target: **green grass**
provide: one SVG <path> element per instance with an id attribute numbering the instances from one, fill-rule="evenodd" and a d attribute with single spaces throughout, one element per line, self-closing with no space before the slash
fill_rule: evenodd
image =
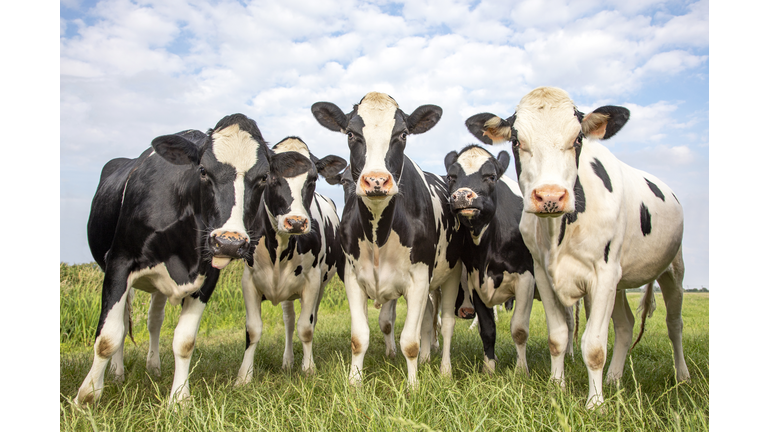
<path id="1" fill-rule="evenodd" d="M 605 402 L 597 412 L 586 411 L 587 375 L 577 342 L 573 361 L 566 356 L 567 389 L 563 392 L 548 381 L 550 364 L 545 319 L 541 302 L 534 302 L 528 347 L 529 377 L 514 373 L 515 353 L 509 330 L 510 312 L 500 312 L 497 327 L 497 372 L 492 376 L 478 372 L 483 358 L 482 345 L 476 330 L 468 330 L 470 321 L 457 321 L 452 348 L 453 380 L 442 379 L 439 372 L 440 354 L 435 352 L 429 364 L 419 366 L 419 389 L 407 391 L 405 358 L 400 354 L 394 361 L 384 357 L 384 339 L 377 326 L 378 312 L 370 303 L 371 344 L 365 358 L 364 383 L 360 389 L 350 388 L 347 383 L 350 354 L 349 314 L 342 283 L 336 278 L 329 284 L 321 304 L 314 345 L 317 375 L 307 377 L 299 372 L 302 350 L 298 338 L 294 338 L 295 370 L 287 372 L 281 370 L 284 335 L 281 307 L 263 302 L 264 332 L 256 352 L 254 381 L 242 388 L 232 387 L 244 352 L 244 308 L 239 282 L 243 265 L 232 263 L 225 271 L 203 317 L 193 357 L 190 383 L 193 400 L 181 410 L 167 407 L 173 372 L 172 336 L 180 308 L 168 305 L 161 335 L 162 378 L 156 379 L 147 374 L 145 364 L 149 338 L 145 325 L 150 295 L 138 291 L 133 304 L 134 337 L 136 344 L 126 341 L 126 376 L 123 385 L 112 381 L 109 372 L 105 380 L 106 387 L 98 405 L 80 411 L 70 403 L 94 359 L 92 343 L 100 307 L 101 271 L 93 265 L 61 265 L 60 430 L 143 430 L 174 431 L 246 430 L 367 431 L 436 430 L 514 430 L 518 431 L 645 430 L 696 431 L 709 430 L 709 294 L 685 294 L 683 312 L 685 324 L 683 344 L 692 381 L 675 383 L 671 344 L 666 332 L 664 303 L 657 294 L 657 310 L 648 323 L 642 340 L 628 358 L 620 388 L 604 386 Z M 399 336 L 405 317 L 405 303 L 400 299 L 395 330 Z M 636 307 L 640 294 L 629 294 L 630 305 Z M 609 351 L 613 340 L 611 329 Z"/>

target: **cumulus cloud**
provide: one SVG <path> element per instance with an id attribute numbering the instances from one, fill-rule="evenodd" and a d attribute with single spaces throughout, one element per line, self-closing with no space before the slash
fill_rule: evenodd
<path id="1" fill-rule="evenodd" d="M 638 2 L 563 0 L 509 2 L 501 0 L 342 1 L 284 1 L 280 2 L 173 0 L 108 0 L 89 6 L 70 0 L 61 3 L 67 14 L 60 19 L 60 90 L 62 192 L 89 199 L 103 164 L 112 157 L 138 155 L 155 136 L 191 128 L 206 130 L 227 114 L 242 112 L 255 119 L 268 141 L 275 142 L 288 135 L 301 135 L 318 155 L 347 152 L 343 137 L 318 126 L 308 109 L 313 102 L 332 101 L 346 112 L 369 90 L 390 93 L 407 113 L 428 102 L 443 107 L 444 116 L 433 130 L 409 140 L 408 153 L 425 169 L 443 173 L 442 156 L 475 141 L 462 124 L 466 118 L 483 110 L 510 117 L 523 94 L 542 84 L 565 88 L 585 111 L 604 103 L 621 104 L 632 110 L 632 120 L 616 138 L 606 143 L 616 150 L 643 149 L 638 158 L 667 158 L 671 165 L 691 166 L 702 159 L 696 151 L 708 131 L 706 114 L 690 115 L 684 101 L 665 95 L 636 97 L 655 79 L 678 80 L 684 86 L 689 73 L 701 74 L 708 61 L 708 2 L 691 3 L 684 11 L 671 13 L 664 2 L 645 0 Z M 66 176 L 73 171 L 88 173 L 87 178 L 64 182 Z M 491 148 L 494 154 L 507 147 Z"/>

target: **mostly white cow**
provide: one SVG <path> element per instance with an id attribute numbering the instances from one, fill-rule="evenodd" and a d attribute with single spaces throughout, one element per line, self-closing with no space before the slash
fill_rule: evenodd
<path id="1" fill-rule="evenodd" d="M 404 152 L 408 135 L 425 133 L 440 120 L 443 111 L 435 105 L 423 105 L 409 115 L 400 109 L 394 99 L 381 93 L 370 92 L 347 115 L 333 103 L 319 102 L 312 106 L 313 115 L 322 126 L 346 135 L 350 153 L 350 173 L 354 183 L 354 196 L 347 199 L 341 220 L 340 237 L 346 261 L 343 279 L 351 313 L 351 337 L 352 355 L 349 379 L 352 385 L 361 385 L 363 360 L 369 344 L 369 328 L 367 318 L 367 302 L 369 298 L 382 305 L 403 295 L 407 302 L 407 314 L 400 340 L 401 349 L 406 359 L 409 387 L 417 386 L 417 357 L 422 361 L 428 361 L 430 354 L 432 307 L 428 300 L 430 291 L 442 286 L 442 318 L 443 352 L 441 372 L 450 376 L 450 342 L 454 325 L 453 307 L 461 275 L 460 238 L 457 234 L 457 222 L 451 213 L 445 183 L 440 177 L 422 171 Z"/>
<path id="2" fill-rule="evenodd" d="M 673 345 L 675 367 L 678 381 L 690 378 L 683 354 L 681 309 L 683 296 L 682 282 L 684 270 L 682 255 L 683 213 L 680 203 L 669 187 L 653 176 L 624 164 L 598 141 L 615 135 L 629 119 L 629 110 L 615 106 L 601 107 L 586 115 L 580 112 L 565 91 L 541 86 L 522 98 L 514 114 L 506 120 L 488 112 L 469 117 L 466 124 L 472 134 L 486 144 L 511 141 L 524 208 L 519 230 L 533 257 L 536 282 L 546 311 L 551 359 L 551 378 L 564 384 L 564 356 L 568 338 L 565 308 L 585 296 L 590 306 L 590 313 L 581 342 L 582 355 L 588 370 L 589 383 L 588 408 L 603 403 L 602 385 L 610 318 L 614 321 L 615 337 L 614 353 L 607 375 L 607 382 L 619 381 L 630 345 L 634 318 L 627 302 L 624 289 L 646 285 L 650 290 L 654 281 L 658 281 L 666 304 L 668 333 Z"/>
<path id="3" fill-rule="evenodd" d="M 162 319 L 157 306 L 167 299 L 174 305 L 181 303 L 182 308 L 173 339 L 175 370 L 170 399 L 171 403 L 190 397 L 188 372 L 202 313 L 215 287 L 221 269 L 233 259 L 243 258 L 248 255 L 250 238 L 244 223 L 248 211 L 260 200 L 268 165 L 268 149 L 255 122 L 239 113 L 224 118 L 207 134 L 194 130 L 154 138 L 152 146 L 137 159 L 115 159 L 105 165 L 92 204 L 88 227 L 89 244 L 95 260 L 105 272 L 102 293 L 102 308 L 95 336 L 93 365 L 78 391 L 75 401 L 78 405 L 97 401 L 101 396 L 106 366 L 114 353 L 120 364 L 114 367 L 119 379 L 122 375 L 122 347 L 129 325 L 131 287 L 154 294 L 148 325 L 155 338 L 151 345 L 148 365 L 152 370 L 157 349 L 156 339 Z"/>
<path id="4" fill-rule="evenodd" d="M 240 385 L 252 381 L 254 353 L 262 333 L 261 302 L 268 299 L 274 305 L 282 302 L 286 335 L 283 368 L 291 369 L 294 359 L 292 341 L 295 320 L 294 300 L 301 300 L 301 311 L 298 321 L 298 334 L 303 346 L 302 372 L 313 373 L 315 368 L 312 350 L 313 333 L 318 319 L 318 309 L 325 286 L 343 265 L 343 257 L 338 239 L 339 220 L 334 203 L 324 196 L 315 192 L 315 185 L 319 174 L 325 178 L 334 177 L 346 166 L 346 160 L 332 155 L 319 159 L 312 155 L 304 141 L 290 136 L 274 146 L 262 199 L 253 219 L 249 219 L 247 224 L 254 247 L 253 254 L 247 256 L 242 281 L 242 286 L 246 309 L 246 352 L 235 384 Z"/>

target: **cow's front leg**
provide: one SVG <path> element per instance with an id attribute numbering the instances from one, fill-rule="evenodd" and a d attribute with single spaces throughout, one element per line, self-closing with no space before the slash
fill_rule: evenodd
<path id="1" fill-rule="evenodd" d="M 299 339 L 301 340 L 303 350 L 302 371 L 307 374 L 315 374 L 315 365 L 313 355 L 313 338 L 315 326 L 317 318 L 316 313 L 321 298 L 320 291 L 320 278 L 319 273 L 315 278 L 319 283 L 309 283 L 307 287 L 303 290 L 301 300 L 301 310 L 297 326 Z"/>
<path id="2" fill-rule="evenodd" d="M 423 364 L 429 362 L 431 355 L 431 351 L 432 339 L 434 335 L 433 322 L 433 318 L 436 313 L 435 309 L 428 294 L 428 297 L 425 306 L 424 315 L 421 322 L 419 359 L 419 363 Z"/>
<path id="3" fill-rule="evenodd" d="M 397 300 L 395 299 L 387 302 L 381 308 L 379 315 L 379 325 L 381 330 L 384 335 L 385 345 L 385 355 L 393 359 L 396 358 L 397 353 L 395 339 L 395 331 L 396 309 Z"/>
<path id="4" fill-rule="evenodd" d="M 613 270 L 598 271 L 596 283 L 587 289 L 587 296 L 590 300 L 591 306 L 590 317 L 587 321 L 581 341 L 581 345 L 583 360 L 587 367 L 589 383 L 589 392 L 586 406 L 589 410 L 603 403 L 603 394 L 602 390 L 603 374 L 607 351 L 607 338 L 611 316 L 616 298 L 616 284 L 619 278 L 613 275 Z"/>
<path id="5" fill-rule="evenodd" d="M 294 301 L 290 300 L 281 302 L 281 304 L 283 315 L 285 334 L 285 342 L 282 366 L 283 370 L 291 370 L 294 362 L 293 344 L 292 346 L 295 325 L 295 318 Z"/>
<path id="6" fill-rule="evenodd" d="M 552 288 L 545 269 L 538 262 L 534 260 L 534 272 L 536 283 L 545 311 L 548 333 L 548 342 L 551 359 L 551 372 L 550 379 L 554 382 L 558 383 L 562 389 L 565 389 L 564 368 L 564 359 L 568 341 L 568 330 L 565 307 L 560 302 Z"/>
<path id="7" fill-rule="evenodd" d="M 169 404 L 184 401 L 190 397 L 189 383 L 188 379 L 191 359 L 195 346 L 196 336 L 198 331 L 201 318 L 206 305 L 200 299 L 189 296 L 182 301 L 182 309 L 180 314 L 178 323 L 175 329 L 173 341 L 173 349 L 175 361 L 175 365 L 174 376 Z"/>
<path id="8" fill-rule="evenodd" d="M 534 296 L 534 292 L 535 278 L 527 272 L 519 276 L 517 286 L 515 290 L 515 297 L 517 301 L 514 308 L 510 324 L 511 333 L 517 353 L 516 371 L 520 371 L 528 375 L 528 370 L 526 356 L 526 346 L 529 333 L 529 325 Z"/>
<path id="9" fill-rule="evenodd" d="M 126 284 L 127 279 L 121 275 L 117 277 L 107 274 L 105 278 L 102 299 L 106 298 L 106 303 L 102 308 L 99 322 L 103 323 L 97 333 L 94 345 L 94 360 L 90 370 L 79 388 L 75 401 L 76 406 L 93 403 L 99 400 L 104 386 L 104 375 L 110 359 L 117 351 L 125 334 L 125 325 L 124 316 L 128 290 Z M 116 297 L 108 294 L 115 293 L 120 296 L 118 301 L 109 304 Z"/>
<path id="10" fill-rule="evenodd" d="M 452 271 L 452 275 L 445 281 L 441 287 L 442 294 L 441 301 L 441 332 L 443 340 L 441 367 L 441 374 L 446 377 L 451 377 L 452 372 L 451 357 L 450 352 L 455 323 L 455 314 L 454 312 L 456 300 L 458 294 L 461 277 L 461 270 L 462 266 L 460 264 Z"/>
<path id="11" fill-rule="evenodd" d="M 617 289 L 612 315 L 615 336 L 613 348 L 613 354 L 606 378 L 606 383 L 614 383 L 618 384 L 623 374 L 623 370 L 628 352 L 631 346 L 633 333 L 634 319 L 633 313 L 628 303 L 625 291 Z"/>
<path id="12" fill-rule="evenodd" d="M 408 382 L 409 388 L 414 389 L 418 387 L 417 371 L 420 348 L 420 335 L 429 294 L 428 271 L 427 266 L 423 265 L 419 268 L 412 270 L 411 275 L 412 280 L 411 285 L 405 292 L 405 296 L 407 304 L 407 313 L 403 330 L 400 337 L 401 352 L 405 355 L 408 372 Z"/>
<path id="13" fill-rule="evenodd" d="M 253 376 L 254 371 L 253 365 L 256 348 L 262 334 L 263 325 L 261 315 L 261 309 L 262 295 L 256 288 L 253 282 L 252 276 L 247 266 L 246 266 L 242 280 L 242 289 L 246 312 L 246 347 L 242 364 L 239 370 L 235 384 L 237 386 L 246 384 L 250 382 Z"/>
<path id="14" fill-rule="evenodd" d="M 347 295 L 351 318 L 351 348 L 352 352 L 349 379 L 350 385 L 359 386 L 362 384 L 362 373 L 364 357 L 369 345 L 369 328 L 367 316 L 367 295 L 359 285 L 351 262 L 347 261 L 345 272 L 345 290 Z"/>
<path id="15" fill-rule="evenodd" d="M 496 327 L 492 307 L 487 306 L 475 291 L 474 306 L 478 323 L 478 329 L 483 345 L 484 357 L 483 370 L 490 374 L 494 373 L 497 360 L 495 353 Z"/>
<path id="16" fill-rule="evenodd" d="M 152 374 L 158 377 L 161 375 L 161 365 L 159 353 L 159 340 L 162 324 L 164 320 L 164 310 L 167 299 L 168 298 L 159 291 L 155 291 L 151 297 L 147 320 L 147 326 L 150 340 L 146 363 L 147 370 Z"/>
<path id="17" fill-rule="evenodd" d="M 110 364 L 110 370 L 113 374 L 115 382 L 123 382 L 125 374 L 124 363 L 125 337 L 126 339 L 130 327 L 131 313 L 131 306 L 135 292 L 133 288 L 129 288 L 127 297 L 125 302 L 125 306 L 123 318 L 124 324 L 124 330 L 123 335 L 120 339 L 120 344 L 112 358 Z"/>

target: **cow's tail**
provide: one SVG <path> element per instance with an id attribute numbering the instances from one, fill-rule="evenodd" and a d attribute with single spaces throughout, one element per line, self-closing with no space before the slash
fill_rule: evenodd
<path id="1" fill-rule="evenodd" d="M 648 284 L 646 286 L 645 292 L 636 311 L 636 313 L 641 315 L 641 322 L 640 331 L 636 340 L 630 349 L 630 352 L 640 340 L 644 332 L 645 328 L 646 318 L 651 318 L 656 307 L 655 297 L 653 291 L 654 280 Z"/>
<path id="2" fill-rule="evenodd" d="M 125 314 L 126 312 L 128 319 L 128 330 L 129 336 L 131 340 L 135 346 L 137 345 L 134 339 L 132 332 L 132 303 L 135 292 L 133 287 L 130 286 L 126 302 Z"/>

